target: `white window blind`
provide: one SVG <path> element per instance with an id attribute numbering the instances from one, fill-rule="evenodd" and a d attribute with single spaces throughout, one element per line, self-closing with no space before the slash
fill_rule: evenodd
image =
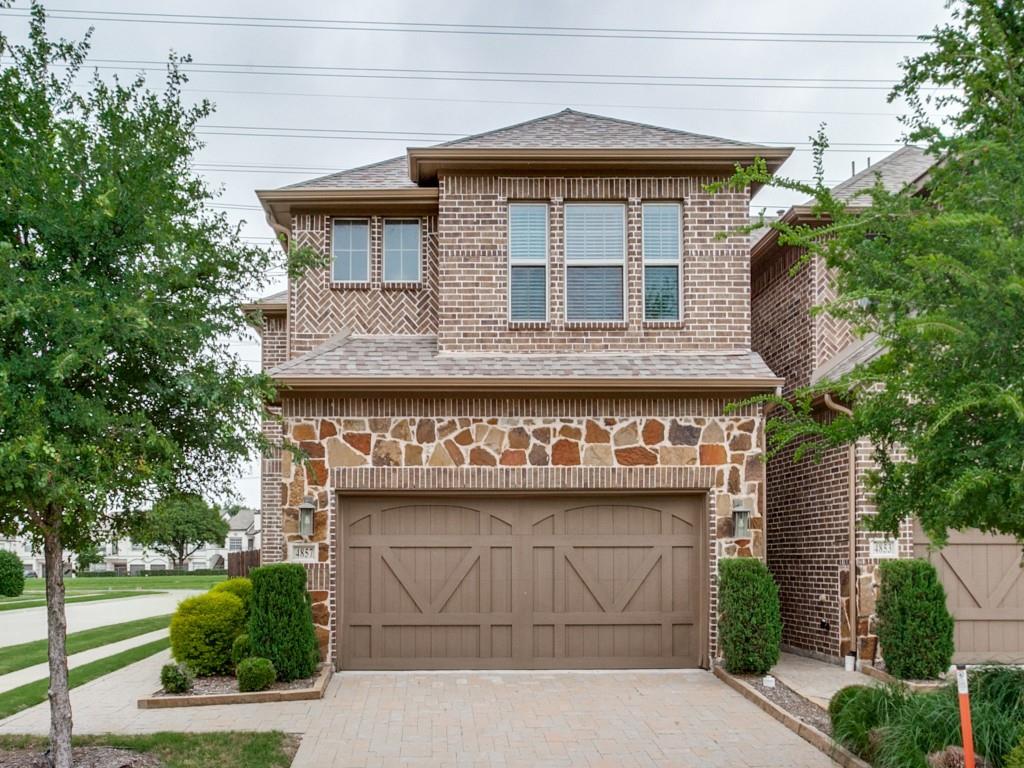
<path id="1" fill-rule="evenodd" d="M 414 220 L 384 220 L 384 271 L 383 278 L 385 282 L 420 282 L 420 221 Z"/>
<path id="2" fill-rule="evenodd" d="M 510 273 L 509 318 L 514 321 L 543 321 L 547 319 L 547 281 L 548 220 L 546 204 L 529 203 L 509 204 L 509 267 Z"/>
<path id="3" fill-rule="evenodd" d="M 675 203 L 648 203 L 643 206 L 643 242 L 645 319 L 657 321 L 679 320 L 680 315 L 680 272 L 681 258 L 680 235 L 680 206 Z"/>
<path id="4" fill-rule="evenodd" d="M 369 228 L 367 220 L 335 220 L 333 224 L 332 247 L 332 281 L 337 282 L 366 282 L 369 278 Z"/>
<path id="5" fill-rule="evenodd" d="M 625 207 L 619 204 L 566 204 L 565 209 L 566 304 L 566 318 L 570 321 L 615 321 L 624 319 L 625 233 Z"/>

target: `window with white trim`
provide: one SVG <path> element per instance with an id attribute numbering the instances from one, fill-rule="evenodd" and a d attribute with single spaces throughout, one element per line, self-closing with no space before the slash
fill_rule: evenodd
<path id="1" fill-rule="evenodd" d="M 566 314 L 566 319 L 571 322 L 624 321 L 625 257 L 625 206 L 621 204 L 589 203 L 565 204 Z"/>
<path id="2" fill-rule="evenodd" d="M 333 223 L 332 242 L 332 281 L 340 283 L 363 283 L 369 281 L 369 222 L 364 219 L 335 219 Z"/>
<path id="3" fill-rule="evenodd" d="M 541 322 L 547 320 L 548 246 L 548 226 L 547 205 L 543 203 L 515 203 L 509 205 L 508 251 L 509 255 L 509 320 L 517 322 Z"/>
<path id="4" fill-rule="evenodd" d="M 416 219 L 389 219 L 384 221 L 384 240 L 383 249 L 384 255 L 383 278 L 384 282 L 397 282 L 414 283 L 420 281 L 420 221 Z"/>
<path id="5" fill-rule="evenodd" d="M 242 541 L 240 537 L 229 537 L 229 551 L 242 551 Z"/>
<path id="6" fill-rule="evenodd" d="M 680 206 L 676 203 L 648 203 L 643 205 L 644 310 L 646 321 L 674 321 L 680 319 L 680 265 L 681 261 L 680 232 Z"/>

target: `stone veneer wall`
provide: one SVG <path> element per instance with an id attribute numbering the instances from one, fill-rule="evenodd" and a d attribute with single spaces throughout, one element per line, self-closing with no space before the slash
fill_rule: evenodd
<path id="1" fill-rule="evenodd" d="M 353 397 L 319 398 L 286 396 L 283 402 L 283 434 L 311 457 L 304 466 L 282 452 L 278 473 L 269 479 L 279 487 L 278 505 L 264 509 L 264 562 L 285 559 L 288 541 L 298 540 L 298 504 L 308 495 L 316 500 L 314 541 L 319 542 L 319 563 L 309 566 L 315 619 L 325 656 L 332 657 L 336 586 L 336 496 L 347 488 L 388 492 L 412 489 L 466 490 L 607 488 L 611 490 L 690 489 L 708 494 L 708 564 L 713 577 L 718 557 L 764 556 L 764 480 L 762 420 L 758 406 L 745 406 L 726 416 L 723 399 L 657 397 L 629 398 L 480 397 L 476 398 Z M 751 507 L 751 539 L 732 537 L 732 503 L 741 501 Z M 716 591 L 711 579 L 710 649 L 714 654 L 716 631 Z"/>
<path id="2" fill-rule="evenodd" d="M 438 333 L 440 350 L 465 352 L 486 351 L 525 352 L 683 350 L 748 350 L 750 346 L 749 249 L 746 235 L 716 236 L 747 224 L 749 195 L 746 191 L 709 194 L 703 187 L 717 179 L 701 177 L 517 177 L 442 175 L 439 179 L 438 247 L 440 303 Z M 564 205 L 573 202 L 618 202 L 626 207 L 626 284 L 625 319 L 620 322 L 568 322 L 565 317 Z M 510 323 L 507 310 L 508 280 L 507 235 L 508 203 L 518 201 L 547 202 L 549 215 L 548 284 L 549 322 Z M 647 201 L 680 202 L 682 210 L 681 320 L 669 322 L 643 320 L 642 204 Z"/>

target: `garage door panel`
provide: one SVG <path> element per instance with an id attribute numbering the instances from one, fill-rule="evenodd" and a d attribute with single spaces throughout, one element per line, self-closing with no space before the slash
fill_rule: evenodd
<path id="1" fill-rule="evenodd" d="M 571 497 L 493 497 L 468 500 L 428 499 L 412 504 L 398 500 L 364 498 L 344 503 L 343 567 L 344 611 L 340 655 L 343 668 L 360 669 L 661 667 L 696 666 L 700 658 L 698 607 L 701 603 L 699 523 L 703 509 L 699 499 L 691 497 L 657 497 L 650 505 L 610 501 L 581 503 Z"/>

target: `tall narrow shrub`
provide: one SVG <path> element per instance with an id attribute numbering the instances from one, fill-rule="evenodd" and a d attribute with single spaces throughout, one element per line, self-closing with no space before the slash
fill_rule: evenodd
<path id="1" fill-rule="evenodd" d="M 949 668 L 954 652 L 953 631 L 955 622 L 946 607 L 946 594 L 933 565 L 924 559 L 884 561 L 881 565 L 881 587 L 876 609 L 878 620 L 878 637 L 887 672 L 901 679 L 921 679 L 936 678 Z"/>
<path id="2" fill-rule="evenodd" d="M 778 588 L 764 563 L 754 558 L 732 558 L 719 561 L 719 632 L 726 668 L 730 673 L 749 674 L 765 674 L 779 660 L 782 627 Z"/>
<path id="3" fill-rule="evenodd" d="M 13 597 L 21 596 L 24 589 L 24 567 L 19 557 L 14 553 L 4 550 L 0 550 L 0 596 Z"/>
<path id="4" fill-rule="evenodd" d="M 288 681 L 311 676 L 315 672 L 319 659 L 319 650 L 313 623 L 310 599 L 306 587 L 306 570 L 302 565 L 281 563 L 256 568 L 250 573 L 253 589 L 250 611 L 249 632 L 252 655 L 269 659 L 276 670 L 279 680 Z"/>

